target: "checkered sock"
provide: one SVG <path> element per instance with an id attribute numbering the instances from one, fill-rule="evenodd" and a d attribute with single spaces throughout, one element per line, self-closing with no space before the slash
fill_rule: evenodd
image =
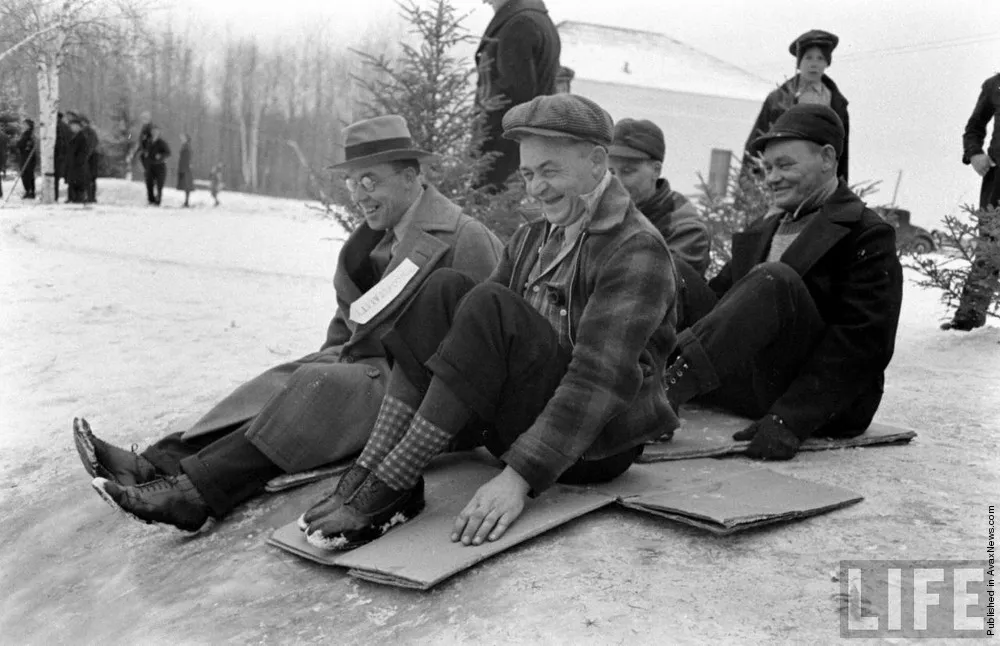
<path id="1" fill-rule="evenodd" d="M 413 488 L 429 462 L 437 455 L 445 450 L 453 438 L 453 434 L 432 424 L 418 413 L 413 418 L 408 431 L 391 452 L 383 459 L 374 472 L 377 477 L 397 491 L 403 491 Z"/>
<path id="2" fill-rule="evenodd" d="M 376 468 L 401 440 L 405 435 L 412 419 L 416 411 L 404 402 L 389 395 L 385 395 L 382 403 L 370 437 L 356 463 L 372 472 Z"/>

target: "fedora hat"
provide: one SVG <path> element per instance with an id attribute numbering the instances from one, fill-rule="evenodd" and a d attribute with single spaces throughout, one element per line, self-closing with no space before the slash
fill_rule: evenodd
<path id="1" fill-rule="evenodd" d="M 419 160 L 433 156 L 432 153 L 415 148 L 405 119 L 398 115 L 386 115 L 356 122 L 343 129 L 344 147 L 344 161 L 328 166 L 332 170 L 348 170 L 400 160 Z"/>

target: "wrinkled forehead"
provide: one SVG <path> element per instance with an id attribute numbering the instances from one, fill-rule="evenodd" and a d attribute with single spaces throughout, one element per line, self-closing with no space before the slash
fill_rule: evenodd
<path id="1" fill-rule="evenodd" d="M 377 180 L 383 179 L 393 174 L 393 169 L 391 165 L 386 163 L 371 165 L 361 166 L 343 171 L 343 178 L 357 181 L 366 176 L 370 177 Z"/>
<path id="2" fill-rule="evenodd" d="M 790 159 L 796 161 L 802 161 L 810 158 L 818 154 L 821 147 L 813 142 L 802 139 L 779 139 L 768 142 L 764 151 L 763 156 L 766 161 L 774 162 L 780 159 Z"/>
<path id="3" fill-rule="evenodd" d="M 534 172 L 544 167 L 563 168 L 573 165 L 593 150 L 596 144 L 568 138 L 539 136 L 528 136 L 520 139 L 520 170 Z"/>

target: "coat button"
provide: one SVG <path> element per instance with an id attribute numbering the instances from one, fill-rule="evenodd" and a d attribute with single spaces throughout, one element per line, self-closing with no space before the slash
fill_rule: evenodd
<path id="1" fill-rule="evenodd" d="M 540 288 L 538 285 L 536 285 L 532 288 L 532 292 L 535 293 L 539 292 Z"/>
<path id="2" fill-rule="evenodd" d="M 562 316 L 567 316 L 568 313 L 566 309 L 561 309 L 559 313 L 561 317 Z"/>

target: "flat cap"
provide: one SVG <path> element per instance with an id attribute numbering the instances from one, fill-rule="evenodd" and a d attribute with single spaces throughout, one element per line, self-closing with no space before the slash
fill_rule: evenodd
<path id="1" fill-rule="evenodd" d="M 636 159 L 663 161 L 665 153 L 665 145 L 663 132 L 656 124 L 648 120 L 639 120 L 626 118 L 617 122 L 614 129 L 613 142 L 609 149 L 609 156 Z"/>
<path id="2" fill-rule="evenodd" d="M 822 30 L 814 29 L 804 33 L 795 39 L 789 46 L 789 51 L 799 62 L 808 49 L 812 47 L 819 47 L 824 54 L 829 65 L 832 61 L 832 52 L 837 46 L 839 42 L 839 37 L 832 33 Z"/>
<path id="3" fill-rule="evenodd" d="M 777 140 L 806 140 L 822 145 L 833 145 L 839 159 L 843 151 L 845 132 L 844 126 L 839 116 L 830 107 L 820 104 L 798 104 L 788 109 L 773 123 L 768 132 L 753 141 L 751 147 L 751 153 L 757 153 L 763 150 L 769 142 Z"/>
<path id="4" fill-rule="evenodd" d="M 508 139 L 518 140 L 527 135 L 567 138 L 590 142 L 607 147 L 611 145 L 613 132 L 613 121 L 610 114 L 593 101 L 584 97 L 568 93 L 538 96 L 528 102 L 514 106 L 503 117 L 503 136 Z"/>

